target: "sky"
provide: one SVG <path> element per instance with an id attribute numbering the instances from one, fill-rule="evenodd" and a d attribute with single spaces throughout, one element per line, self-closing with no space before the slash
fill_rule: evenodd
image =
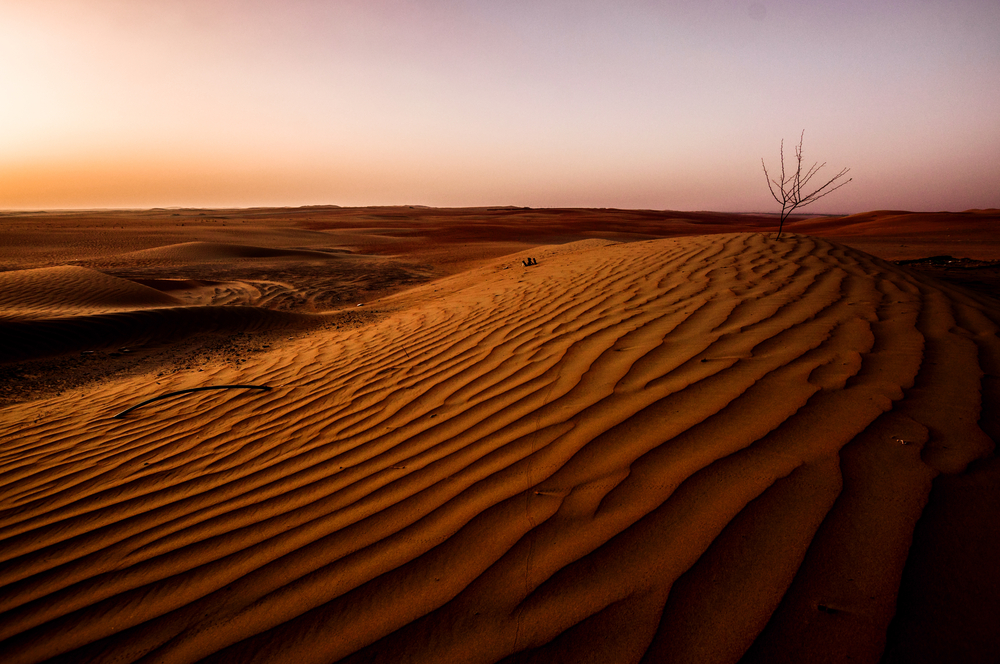
<path id="1" fill-rule="evenodd" d="M 804 129 L 804 162 L 827 162 L 819 177 L 850 167 L 851 183 L 804 211 L 849 214 L 875 209 L 942 210 L 1000 207 L 1000 2 L 990 0 L 0 0 L 0 209 L 403 205 L 462 206 L 602 207 L 749 212 L 778 210 L 767 189 L 760 159 L 777 170 L 782 139 L 788 164 Z"/>

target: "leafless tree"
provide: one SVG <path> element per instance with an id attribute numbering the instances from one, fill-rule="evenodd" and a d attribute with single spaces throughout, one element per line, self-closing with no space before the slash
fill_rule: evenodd
<path id="1" fill-rule="evenodd" d="M 810 204 L 849 183 L 854 178 L 835 184 L 850 171 L 846 167 L 821 186 L 810 193 L 805 193 L 811 180 L 826 163 L 820 164 L 816 163 L 804 173 L 802 147 L 804 135 L 803 129 L 799 144 L 795 147 L 796 165 L 795 170 L 787 175 L 785 165 L 782 139 L 780 152 L 781 160 L 781 179 L 770 177 L 763 159 L 762 164 L 769 189 L 773 197 L 782 207 L 779 228 L 776 238 L 779 239 L 786 219 L 795 209 Z"/>

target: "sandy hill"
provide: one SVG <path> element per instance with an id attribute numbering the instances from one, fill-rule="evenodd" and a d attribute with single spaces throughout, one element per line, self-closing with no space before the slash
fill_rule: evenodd
<path id="1" fill-rule="evenodd" d="M 56 267 L 0 272 L 0 318 L 31 318 L 144 308 L 176 306 L 182 303 L 173 297 L 156 289 L 79 266 Z"/>
<path id="2" fill-rule="evenodd" d="M 314 323 L 306 317 L 255 307 L 225 306 L 187 306 L 182 292 L 177 298 L 159 289 L 79 266 L 56 267 L 0 272 L 0 364 L 100 349 L 151 343 L 168 344 L 177 340 L 212 333 L 259 331 L 287 326 L 299 326 Z M 228 293 L 233 290 L 230 284 L 217 284 L 213 290 Z M 194 287 L 193 282 L 182 282 L 180 287 L 171 287 L 175 292 Z"/>
<path id="3" fill-rule="evenodd" d="M 260 258 L 284 258 L 329 260 L 336 257 L 336 254 L 318 251 L 263 247 L 248 245 L 201 241 L 191 241 L 131 252 L 122 256 L 139 260 L 144 259 L 164 259 L 184 261 L 217 261 Z"/>
<path id="4" fill-rule="evenodd" d="M 936 239 L 961 238 L 966 242 L 979 240 L 991 243 L 996 241 L 997 210 L 971 210 L 963 212 L 918 212 L 891 210 L 877 210 L 840 217 L 820 217 L 793 222 L 788 226 L 796 232 L 844 237 L 870 238 L 887 237 L 913 238 L 932 237 Z"/>
<path id="5" fill-rule="evenodd" d="M 361 330 L 307 334 L 243 367 L 129 378 L 0 411 L 0 649 L 6 662 L 734 662 L 880 661 L 900 662 L 988 661 L 1000 650 L 996 519 L 1000 516 L 1000 474 L 992 442 L 1000 435 L 1000 313 L 993 303 L 829 241 L 799 235 L 776 241 L 762 234 L 728 234 L 621 244 L 596 240 L 527 252 L 397 295 L 398 311 Z M 268 385 L 268 392 L 232 389 L 176 395 L 115 418 L 126 406 L 179 389 L 226 384 Z"/>

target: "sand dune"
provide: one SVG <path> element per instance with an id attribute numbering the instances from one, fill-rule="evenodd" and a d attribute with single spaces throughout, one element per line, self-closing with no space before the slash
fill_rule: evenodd
<path id="1" fill-rule="evenodd" d="M 179 281 L 180 286 L 153 281 L 160 289 L 78 266 L 55 267 L 0 272 L 0 363 L 49 357 L 76 351 L 171 342 L 199 335 L 224 332 L 246 332 L 317 323 L 306 316 L 254 307 L 222 305 L 243 304 L 265 304 L 273 295 L 241 283 Z"/>
<path id="2" fill-rule="evenodd" d="M 183 279 L 146 279 L 138 278 L 134 281 L 172 295 L 180 301 L 187 305 L 221 305 L 241 304 L 258 305 L 262 299 L 261 290 L 253 285 L 245 282 Z"/>
<path id="3" fill-rule="evenodd" d="M 991 622 L 970 616 L 983 606 L 904 577 L 904 567 L 949 562 L 966 587 L 997 588 L 996 566 L 960 564 L 997 550 L 995 529 L 958 548 L 938 539 L 956 513 L 947 496 L 982 497 L 998 479 L 992 442 L 1000 433 L 1000 313 L 994 303 L 832 242 L 795 234 L 779 242 L 762 234 L 727 234 L 620 244 L 595 240 L 527 251 L 539 264 L 525 269 L 518 254 L 414 289 L 392 300 L 400 310 L 359 331 L 310 333 L 244 367 L 130 378 L 0 411 L 0 648 L 5 661 L 282 662 L 784 662 L 857 661 L 947 661 L 960 645 L 970 661 L 989 661 L 1000 644 Z M 152 403 L 119 420 L 111 417 L 127 406 L 174 389 L 233 383 L 268 385 L 271 392 L 198 392 Z M 943 635 L 931 622 L 945 614 L 965 629 Z M 936 515 L 923 530 L 916 525 L 925 506 Z"/>
<path id="4" fill-rule="evenodd" d="M 848 243 L 852 246 L 875 253 L 883 258 L 902 259 L 921 258 L 937 254 L 949 254 L 974 258 L 996 258 L 998 245 L 997 222 L 1000 210 L 970 210 L 958 213 L 944 212 L 931 213 L 888 210 L 874 211 L 840 217 L 813 218 L 793 222 L 787 227 L 797 233 L 817 235 Z"/>
<path id="5" fill-rule="evenodd" d="M 33 318 L 103 311 L 116 311 L 155 307 L 174 306 L 181 304 L 179 300 L 159 290 L 79 266 L 56 267 L 0 272 L 0 318 Z"/>
<path id="6" fill-rule="evenodd" d="M 330 260 L 336 257 L 336 253 L 307 250 L 285 249 L 215 242 L 193 241 L 146 249 L 128 253 L 122 256 L 137 260 L 146 259 L 163 259 L 187 261 L 216 261 L 261 258 L 284 258 Z"/>
<path id="7" fill-rule="evenodd" d="M 158 308 L 55 317 L 32 320 L 0 320 L 0 363 L 47 358 L 74 352 L 175 343 L 184 339 L 212 334 L 254 332 L 287 328 L 315 326 L 320 322 L 309 316 L 254 307 L 230 306 L 177 306 L 168 308 Z"/>
<path id="8" fill-rule="evenodd" d="M 838 235 L 847 236 L 898 235 L 911 237 L 934 232 L 949 231 L 960 232 L 965 238 L 980 236 L 992 239 L 990 231 L 995 227 L 995 219 L 1000 211 L 993 209 L 988 210 L 970 210 L 960 213 L 944 212 L 934 213 L 891 210 L 878 210 L 855 214 L 839 218 L 821 218 L 804 220 L 795 224 L 796 228 L 813 232 L 824 228 L 835 229 Z"/>

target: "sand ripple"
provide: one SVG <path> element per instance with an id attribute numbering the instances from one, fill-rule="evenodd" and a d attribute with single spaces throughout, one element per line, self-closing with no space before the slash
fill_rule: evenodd
<path id="1" fill-rule="evenodd" d="M 877 661 L 884 648 L 914 530 L 937 476 L 962 474 L 971 462 L 991 456 L 998 432 L 999 313 L 991 304 L 839 245 L 800 235 L 776 242 L 762 234 L 739 234 L 622 244 L 592 241 L 532 251 L 540 265 L 523 269 L 518 258 L 423 286 L 405 296 L 423 302 L 351 334 L 316 333 L 261 358 L 258 366 L 170 377 L 157 386 L 129 378 L 85 397 L 77 393 L 0 411 L 0 645 L 7 662 L 67 661 L 480 662 L 603 662 Z M 157 402 L 115 421 L 113 413 L 158 393 L 211 383 L 257 383 L 274 388 L 262 394 L 202 392 Z"/>

